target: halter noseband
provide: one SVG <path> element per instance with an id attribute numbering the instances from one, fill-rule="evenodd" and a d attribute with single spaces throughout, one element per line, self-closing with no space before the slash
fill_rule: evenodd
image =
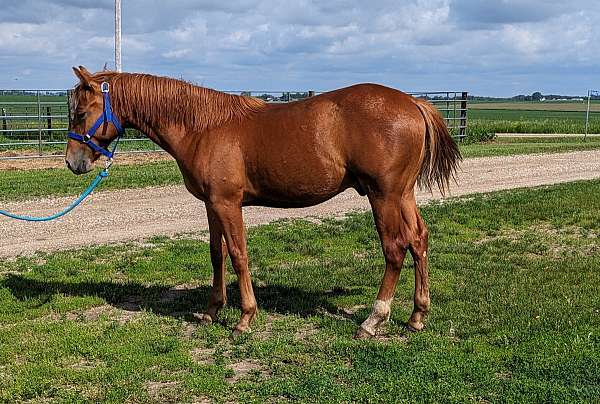
<path id="1" fill-rule="evenodd" d="M 102 82 L 101 86 L 101 90 L 103 94 L 103 113 L 96 121 L 92 127 L 87 131 L 85 135 L 81 135 L 71 131 L 67 133 L 68 138 L 78 141 L 85 144 L 93 150 L 105 156 L 110 160 L 112 160 L 114 154 L 121 136 L 125 133 L 117 117 L 113 114 L 110 102 L 109 91 L 109 82 Z M 111 150 L 102 147 L 91 140 L 101 125 L 105 125 L 103 130 L 106 131 L 106 126 L 108 123 L 112 123 L 117 131 L 118 136 L 115 144 Z"/>

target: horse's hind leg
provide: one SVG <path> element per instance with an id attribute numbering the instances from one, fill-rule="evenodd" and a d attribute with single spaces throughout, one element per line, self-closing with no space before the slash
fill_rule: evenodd
<path id="1" fill-rule="evenodd" d="M 396 285 L 399 277 L 406 252 L 409 248 L 415 260 L 415 307 L 408 324 L 412 328 L 418 330 L 423 328 L 422 320 L 429 308 L 429 299 L 427 265 L 427 230 L 418 212 L 413 193 L 400 197 L 370 198 L 376 225 L 379 234 L 386 263 L 385 273 L 371 315 L 365 320 L 356 334 L 357 339 L 374 336 L 378 327 L 389 319 L 391 307 Z"/>
<path id="2" fill-rule="evenodd" d="M 429 310 L 430 305 L 429 288 L 428 261 L 427 253 L 428 247 L 428 230 L 418 211 L 418 209 L 415 205 L 414 210 L 417 220 L 417 231 L 416 235 L 411 242 L 409 248 L 414 261 L 415 279 L 414 306 L 413 311 L 407 325 L 410 330 L 417 331 L 422 330 L 424 326 L 423 319 Z"/>
<path id="3" fill-rule="evenodd" d="M 404 221 L 400 207 L 401 198 L 382 198 L 370 196 L 374 219 L 381 242 L 386 265 L 382 282 L 371 315 L 362 323 L 354 338 L 364 338 L 374 336 L 379 326 L 389 320 L 391 309 L 391 304 L 408 246 L 404 232 Z"/>

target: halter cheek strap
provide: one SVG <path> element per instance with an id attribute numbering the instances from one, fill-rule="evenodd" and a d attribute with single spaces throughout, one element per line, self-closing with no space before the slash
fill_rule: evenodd
<path id="1" fill-rule="evenodd" d="M 124 131 L 117 117 L 113 114 L 110 101 L 109 92 L 109 83 L 103 82 L 101 85 L 101 90 L 103 94 L 103 113 L 95 122 L 91 128 L 87 131 L 85 135 L 81 135 L 71 131 L 67 133 L 68 138 L 78 141 L 85 144 L 93 150 L 105 156 L 109 159 L 112 159 L 120 139 L 124 133 Z M 111 123 L 112 123 L 117 131 L 118 136 L 112 150 L 105 149 L 91 140 L 101 125 Z"/>

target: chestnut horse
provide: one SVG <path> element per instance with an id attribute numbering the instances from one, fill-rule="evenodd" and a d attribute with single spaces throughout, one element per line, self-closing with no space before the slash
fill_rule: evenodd
<path id="1" fill-rule="evenodd" d="M 356 338 L 373 336 L 380 325 L 389 319 L 391 303 L 406 253 L 410 251 L 414 260 L 415 274 L 414 308 L 406 326 L 413 330 L 421 330 L 430 305 L 428 274 L 428 231 L 416 205 L 414 190 L 416 183 L 429 189 L 436 184 L 443 193 L 461 158 L 460 153 L 437 110 L 429 103 L 393 89 L 373 84 L 361 84 L 333 91 L 304 100 L 285 104 L 268 104 L 256 98 L 227 94 L 173 79 L 143 74 L 120 73 L 105 71 L 93 74 L 81 66 L 73 69 L 80 82 L 72 92 L 70 131 L 86 133 L 103 112 L 102 83 L 108 83 L 113 114 L 123 126 L 138 129 L 176 159 L 189 192 L 206 204 L 209 226 L 213 282 L 207 312 L 196 316 L 207 324 L 216 320 L 219 310 L 226 304 L 225 263 L 228 253 L 238 279 L 241 296 L 241 318 L 234 331 L 236 335 L 248 330 L 258 311 L 250 276 L 242 207 L 252 205 L 286 208 L 313 206 L 327 200 L 349 188 L 367 196 L 371 205 L 385 260 L 385 272 L 372 312 L 357 331 Z M 75 174 L 89 172 L 101 154 L 83 143 L 69 139 L 66 152 L 66 163 Z M 96 130 L 91 141 L 101 148 L 107 147 L 119 135 L 113 125 L 103 125 L 103 130 Z"/>

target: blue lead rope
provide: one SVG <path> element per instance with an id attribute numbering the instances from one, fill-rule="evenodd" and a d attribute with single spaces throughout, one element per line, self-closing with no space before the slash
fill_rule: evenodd
<path id="1" fill-rule="evenodd" d="M 17 215 L 6 211 L 0 210 L 0 215 L 2 215 L 13 219 L 32 222 L 44 222 L 53 220 L 61 217 L 65 215 L 71 211 L 79 205 L 92 193 L 94 189 L 98 187 L 104 178 L 108 177 L 108 166 L 98 174 L 86 190 L 73 202 L 67 207 L 63 210 L 57 213 L 50 216 L 42 217 L 35 217 L 23 215 Z"/>

